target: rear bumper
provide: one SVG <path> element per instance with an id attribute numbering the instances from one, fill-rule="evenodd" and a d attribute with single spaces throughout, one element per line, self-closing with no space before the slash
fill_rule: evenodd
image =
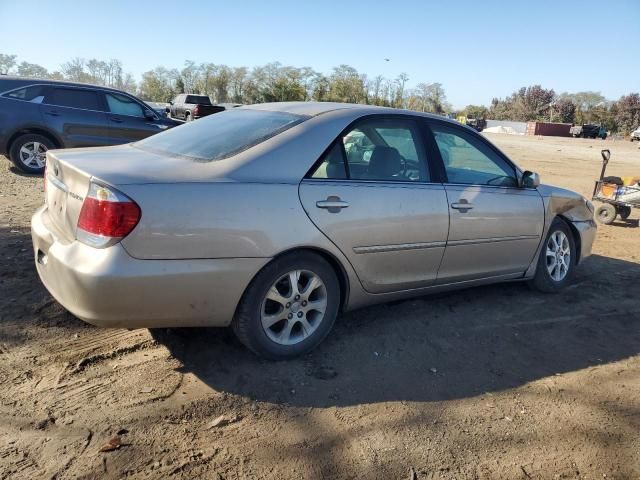
<path id="1" fill-rule="evenodd" d="M 96 326 L 138 328 L 197 326 L 226 326 L 231 322 L 238 302 L 249 282 L 268 260 L 259 258 L 186 260 L 140 260 L 130 257 L 120 244 L 104 249 L 96 249 L 76 241 L 70 242 L 57 238 L 49 224 L 46 205 L 33 215 L 31 227 L 36 267 L 41 280 L 53 297 L 75 316 Z"/>

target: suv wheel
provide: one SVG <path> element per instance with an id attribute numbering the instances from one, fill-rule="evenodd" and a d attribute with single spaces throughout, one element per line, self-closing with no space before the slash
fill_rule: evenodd
<path id="1" fill-rule="evenodd" d="M 338 312 L 340 301 L 340 290 L 337 277 L 333 269 L 321 256 L 308 252 L 296 252 L 275 260 L 258 273 L 247 289 L 240 302 L 232 323 L 233 330 L 242 343 L 257 354 L 265 358 L 275 360 L 289 358 L 305 354 L 317 346 L 327 335 L 332 327 Z"/>
<path id="2" fill-rule="evenodd" d="M 38 174 L 43 173 L 45 167 L 46 155 L 46 151 L 56 147 L 49 138 L 38 134 L 26 134 L 17 138 L 12 144 L 10 151 L 10 158 L 15 165 L 22 171 L 27 173 Z"/>
<path id="3" fill-rule="evenodd" d="M 538 259 L 538 263 L 535 276 L 529 285 L 535 289 L 547 293 L 556 293 L 560 291 L 570 283 L 573 273 L 576 261 L 577 253 L 573 234 L 568 226 L 563 220 L 556 218 L 553 222 L 543 245 Z"/>

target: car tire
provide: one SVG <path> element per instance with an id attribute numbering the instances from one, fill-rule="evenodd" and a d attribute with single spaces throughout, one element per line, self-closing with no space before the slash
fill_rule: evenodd
<path id="1" fill-rule="evenodd" d="M 310 252 L 295 252 L 276 259 L 263 268 L 255 277 L 247 288 L 238 306 L 232 322 L 232 327 L 238 339 L 247 347 L 259 356 L 271 360 L 281 360 L 306 354 L 316 347 L 328 334 L 333 326 L 340 307 L 340 289 L 338 279 L 334 270 L 321 256 Z M 324 308 L 323 314 L 308 305 L 312 303 Z M 297 279 L 294 289 L 292 279 Z"/>
<path id="2" fill-rule="evenodd" d="M 610 225 L 615 221 L 617 214 L 616 208 L 612 205 L 608 203 L 604 203 L 597 208 L 595 212 L 595 216 L 597 220 L 601 223 L 605 225 Z"/>
<path id="3" fill-rule="evenodd" d="M 621 219 L 624 220 L 628 219 L 631 213 L 631 207 L 625 206 L 621 207 L 618 207 L 616 210 Z"/>
<path id="4" fill-rule="evenodd" d="M 189 122 L 192 121 L 191 116 L 189 113 L 186 113 L 185 116 L 185 122 Z"/>
<path id="5" fill-rule="evenodd" d="M 11 160 L 17 168 L 26 173 L 35 174 L 42 174 L 45 170 L 43 155 L 50 149 L 56 148 L 55 144 L 48 138 L 39 134 L 25 134 L 15 139 L 11 145 L 9 155 Z M 34 149 L 37 149 L 37 158 L 33 155 Z M 31 156 L 27 155 L 30 150 Z"/>
<path id="6" fill-rule="evenodd" d="M 528 284 L 534 289 L 546 293 L 558 293 L 570 284 L 574 271 L 578 254 L 573 233 L 567 223 L 557 217 L 552 223 L 541 249 L 538 259 L 535 276 Z"/>

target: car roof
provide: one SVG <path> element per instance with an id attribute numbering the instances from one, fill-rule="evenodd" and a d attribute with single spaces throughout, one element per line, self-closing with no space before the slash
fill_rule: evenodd
<path id="1" fill-rule="evenodd" d="M 402 114 L 426 117 L 440 120 L 459 125 L 457 121 L 449 119 L 447 117 L 429 113 L 370 105 L 333 102 L 274 102 L 272 103 L 266 103 L 240 106 L 239 109 L 248 109 L 270 111 L 282 112 L 311 117 L 331 112 L 344 111 L 348 111 L 356 117 L 371 114 Z"/>
<path id="2" fill-rule="evenodd" d="M 0 75 L 0 93 L 27 85 L 38 84 L 55 85 L 91 88 L 96 88 L 121 93 L 123 91 L 113 88 L 99 85 L 61 80 L 44 79 L 23 77 L 10 76 Z"/>

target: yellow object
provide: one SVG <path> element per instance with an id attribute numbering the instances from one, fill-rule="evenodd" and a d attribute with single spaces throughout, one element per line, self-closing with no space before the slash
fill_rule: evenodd
<path id="1" fill-rule="evenodd" d="M 640 184 L 640 177 L 635 176 L 637 177 L 620 177 L 623 182 L 623 186 L 628 186 Z"/>

